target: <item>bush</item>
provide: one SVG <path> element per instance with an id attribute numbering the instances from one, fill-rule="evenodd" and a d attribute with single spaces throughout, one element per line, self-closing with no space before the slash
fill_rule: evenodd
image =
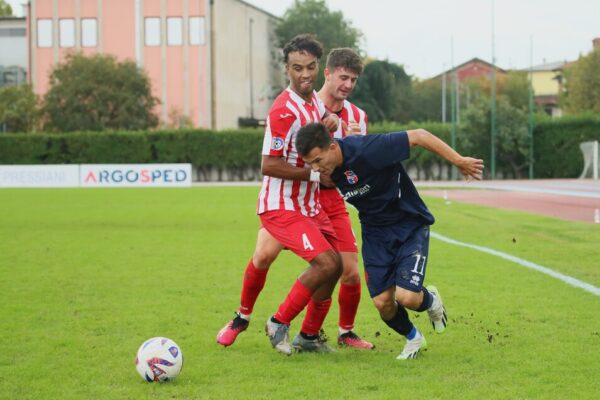
<path id="1" fill-rule="evenodd" d="M 583 158 L 578 144 L 585 141 L 600 140 L 600 117 L 593 114 L 588 114 L 571 117 L 566 117 L 556 120 L 548 120 L 538 123 L 534 130 L 534 173 L 536 178 L 577 178 L 583 170 Z"/>

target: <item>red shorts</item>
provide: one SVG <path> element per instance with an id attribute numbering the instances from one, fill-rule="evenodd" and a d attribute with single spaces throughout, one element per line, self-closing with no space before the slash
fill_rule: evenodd
<path id="1" fill-rule="evenodd" d="M 321 253 L 330 250 L 337 251 L 337 243 L 336 234 L 329 219 L 325 213 L 321 212 L 316 216 L 312 218 L 307 217 L 295 211 L 279 210 L 274 210 L 263 213 L 259 215 L 263 227 L 277 240 L 286 248 L 292 251 L 299 256 L 309 262 Z"/>
<path id="2" fill-rule="evenodd" d="M 344 201 L 336 189 L 321 189 L 319 198 L 323 210 L 329 218 L 332 224 L 336 234 L 338 251 L 343 252 L 352 252 L 357 253 L 358 249 L 355 236 L 351 225 L 351 221 Z"/>

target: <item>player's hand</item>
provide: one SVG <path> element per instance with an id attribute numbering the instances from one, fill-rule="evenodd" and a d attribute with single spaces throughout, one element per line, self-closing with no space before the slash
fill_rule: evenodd
<path id="1" fill-rule="evenodd" d="M 320 175 L 320 185 L 326 188 L 335 188 L 335 185 L 332 179 L 329 175 L 322 173 Z"/>
<path id="2" fill-rule="evenodd" d="M 321 122 L 325 125 L 330 132 L 334 132 L 338 129 L 339 121 L 339 117 L 335 114 L 329 114 L 328 116 L 324 118 Z"/>
<path id="3" fill-rule="evenodd" d="M 483 160 L 469 157 L 462 157 L 456 165 L 456 167 L 460 170 L 461 174 L 465 177 L 467 181 L 470 181 L 471 179 L 480 180 L 482 179 L 484 164 Z"/>
<path id="4" fill-rule="evenodd" d="M 344 121 L 341 121 L 343 131 L 343 133 L 344 131 L 346 136 L 357 135 L 361 133 L 360 125 L 355 121 L 351 119 L 347 125 Z"/>

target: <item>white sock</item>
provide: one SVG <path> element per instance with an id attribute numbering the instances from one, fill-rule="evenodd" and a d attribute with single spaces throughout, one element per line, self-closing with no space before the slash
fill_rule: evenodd
<path id="1" fill-rule="evenodd" d="M 349 332 L 351 332 L 351 329 L 346 329 L 339 327 L 339 334 L 340 336 Z"/>
<path id="2" fill-rule="evenodd" d="M 244 314 L 240 312 L 239 311 L 239 316 L 244 319 L 248 321 L 250 321 L 251 315 L 252 314 Z"/>

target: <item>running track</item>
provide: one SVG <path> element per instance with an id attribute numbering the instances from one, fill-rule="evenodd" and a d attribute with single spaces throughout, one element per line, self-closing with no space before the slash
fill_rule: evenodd
<path id="1" fill-rule="evenodd" d="M 415 182 L 420 194 L 431 196 L 442 197 L 446 194 L 449 201 L 453 201 L 484 205 L 498 208 L 518 210 L 545 215 L 562 219 L 594 223 L 595 210 L 600 210 L 600 181 L 572 179 L 568 180 L 513 180 L 469 182 L 441 182 L 437 181 L 423 182 Z"/>

